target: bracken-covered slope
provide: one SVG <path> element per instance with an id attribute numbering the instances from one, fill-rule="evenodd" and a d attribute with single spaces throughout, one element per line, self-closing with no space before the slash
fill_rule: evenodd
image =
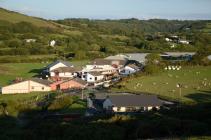
<path id="1" fill-rule="evenodd" d="M 31 23 L 36 26 L 41 27 L 47 27 L 54 28 L 56 27 L 55 24 L 49 21 L 42 19 L 34 17 L 31 17 L 26 15 L 11 11 L 5 10 L 7 9 L 0 8 L 0 20 L 8 21 L 9 22 L 14 23 L 23 22 L 27 22 Z"/>

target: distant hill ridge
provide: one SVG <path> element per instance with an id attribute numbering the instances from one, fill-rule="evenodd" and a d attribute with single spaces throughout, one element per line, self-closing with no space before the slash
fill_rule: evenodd
<path id="1" fill-rule="evenodd" d="M 0 20 L 5 21 L 12 22 L 10 23 L 26 22 L 32 23 L 34 25 L 40 27 L 45 27 L 56 28 L 56 23 L 50 22 L 52 21 L 47 21 L 47 20 L 35 17 L 28 16 L 23 14 L 21 14 L 17 12 L 7 10 L 0 7 Z"/>

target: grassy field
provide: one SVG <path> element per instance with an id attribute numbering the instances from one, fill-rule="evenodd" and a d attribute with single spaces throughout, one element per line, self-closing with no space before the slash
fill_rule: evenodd
<path id="1" fill-rule="evenodd" d="M 122 41 L 127 40 L 130 38 L 126 36 L 114 35 L 98 35 L 101 37 L 105 39 L 109 39 L 107 38 L 114 39 L 118 39 Z"/>
<path id="2" fill-rule="evenodd" d="M 55 28 L 56 26 L 50 22 L 40 19 L 31 17 L 21 14 L 5 10 L 6 9 L 1 9 L 0 7 L 0 20 L 3 20 L 8 21 L 13 23 L 24 22 L 22 21 L 27 22 L 34 24 L 35 26 L 44 27 L 48 27 Z"/>
<path id="3" fill-rule="evenodd" d="M 118 88 L 114 88 L 111 90 L 116 91 L 141 92 L 149 93 L 158 95 L 165 98 L 169 98 L 175 100 L 181 100 L 184 102 L 190 102 L 195 103 L 200 102 L 198 103 L 207 102 L 211 102 L 211 67 L 186 67 L 179 71 L 166 71 L 162 73 L 156 75 L 150 76 L 142 76 L 144 75 L 137 76 L 133 76 L 127 80 L 120 83 L 123 87 L 119 89 Z M 177 83 L 179 83 L 183 85 L 181 92 L 182 94 L 180 99 L 179 88 L 176 87 Z"/>
<path id="4" fill-rule="evenodd" d="M 73 31 L 69 30 L 65 30 L 64 32 L 66 35 L 79 36 L 83 35 L 83 32 L 77 30 Z"/>
<path id="5" fill-rule="evenodd" d="M 0 64 L 0 87 L 8 84 L 13 80 L 17 78 L 18 77 L 26 78 L 30 78 L 30 77 L 34 76 L 39 73 L 42 68 L 48 65 L 48 63 L 6 63 L 4 64 Z M 89 62 L 86 60 L 82 61 L 76 61 L 70 62 L 76 67 L 80 67 L 84 65 Z"/>
<path id="6" fill-rule="evenodd" d="M 207 23 L 206 27 L 203 29 L 203 32 L 206 33 L 211 33 L 211 23 Z"/>
<path id="7" fill-rule="evenodd" d="M 42 68 L 47 64 L 35 63 L 12 63 L 10 64 L 0 64 L 0 86 L 6 85 L 7 84 L 11 82 L 12 79 L 13 81 L 16 77 L 29 78 L 37 74 L 41 68 Z"/>

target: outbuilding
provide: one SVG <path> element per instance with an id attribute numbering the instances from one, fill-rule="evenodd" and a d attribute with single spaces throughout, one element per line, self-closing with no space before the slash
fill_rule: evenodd
<path id="1" fill-rule="evenodd" d="M 141 68 L 134 64 L 128 64 L 130 65 L 126 65 L 123 69 L 123 70 L 120 71 L 120 74 L 125 75 L 129 75 L 137 72 L 141 70 Z"/>
<path id="2" fill-rule="evenodd" d="M 2 87 L 2 94 L 17 94 L 22 93 L 39 92 L 46 92 L 51 91 L 51 87 L 50 86 L 51 82 L 50 81 L 37 78 L 33 78 L 28 80 L 27 80 L 16 83 L 14 83 L 10 85 Z"/>
<path id="3" fill-rule="evenodd" d="M 86 88 L 88 84 L 86 83 L 88 82 L 81 80 L 83 79 L 77 78 L 73 78 L 75 79 L 71 79 L 63 81 L 59 81 L 51 84 L 51 89 L 54 90 L 60 90 L 75 89 L 82 89 Z"/>

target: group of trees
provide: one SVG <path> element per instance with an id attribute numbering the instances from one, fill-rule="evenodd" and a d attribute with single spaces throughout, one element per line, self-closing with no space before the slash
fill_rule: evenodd
<path id="1" fill-rule="evenodd" d="M 132 139 L 167 138 L 187 138 L 195 136 L 210 136 L 210 119 L 208 115 L 210 114 L 210 110 L 206 110 L 205 108 L 198 106 L 186 106 L 179 108 L 180 113 L 178 113 L 178 108 L 174 108 L 170 110 L 162 109 L 158 112 L 151 111 L 147 113 L 143 113 L 139 115 L 112 115 L 98 116 L 86 118 L 74 119 L 70 121 L 54 118 L 46 119 L 39 117 L 39 112 L 34 110 L 30 110 L 26 111 L 25 118 L 27 118 L 27 114 L 33 117 L 28 117 L 27 121 L 23 124 L 17 122 L 19 121 L 16 118 L 8 116 L 0 116 L 0 121 L 2 125 L 0 127 L 0 133 L 1 131 L 0 139 L 32 139 L 30 140 L 43 139 L 49 140 L 54 139 L 64 140 L 68 139 L 93 140 L 103 139 L 101 140 L 120 139 Z M 210 107 L 210 104 L 205 107 Z M 198 111 L 202 111 L 199 114 Z"/>
<path id="2" fill-rule="evenodd" d="M 24 22 L 16 23 L 12 23 L 5 21 L 0 21 L 0 55 L 25 55 L 48 54 L 57 54 L 61 57 L 65 57 L 69 58 L 70 54 L 73 54 L 71 58 L 80 59 L 90 59 L 119 53 L 136 52 L 151 52 L 174 51 L 196 51 L 203 46 L 211 43 L 210 35 L 200 33 L 200 29 L 204 28 L 204 27 L 208 21 L 179 21 L 157 20 L 153 20 L 143 21 L 135 19 L 119 20 L 99 20 L 77 19 L 67 19 L 56 21 L 55 22 L 66 25 L 65 27 L 51 28 L 38 27 L 30 23 Z M 168 43 L 163 39 L 167 36 L 172 34 L 177 34 L 192 41 L 192 45 L 179 45 L 175 48 L 170 48 Z M 49 47 L 49 40 L 56 40 L 56 47 L 52 48 Z M 25 40 L 29 38 L 37 39 L 35 43 L 26 43 Z M 79 34 L 74 34 L 74 32 L 79 32 Z M 186 30 L 187 27 L 190 30 Z"/>
<path id="3" fill-rule="evenodd" d="M 201 65 L 211 65 L 211 61 L 209 59 L 208 61 L 208 56 L 211 55 L 211 46 L 204 46 L 200 47 L 196 53 L 195 57 L 194 55 L 192 62 L 191 60 L 192 64 Z"/>

